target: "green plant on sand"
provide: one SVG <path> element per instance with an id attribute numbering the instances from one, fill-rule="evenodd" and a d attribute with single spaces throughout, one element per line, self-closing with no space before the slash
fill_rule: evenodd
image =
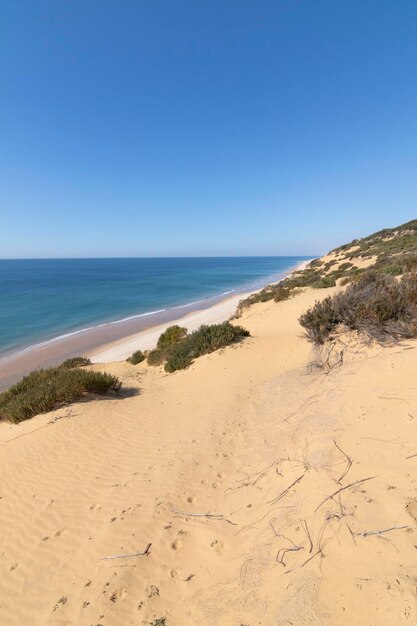
<path id="1" fill-rule="evenodd" d="M 137 365 L 145 360 L 145 356 L 142 351 L 138 350 L 125 360 L 132 365 Z"/>
<path id="2" fill-rule="evenodd" d="M 355 330 L 382 343 L 417 336 L 417 273 L 406 274 L 399 280 L 387 274 L 382 274 L 372 269 L 364 272 L 355 280 L 347 286 L 346 290 L 318 302 L 304 314 L 300 318 L 300 323 L 306 331 L 308 337 L 314 344 L 319 345 L 330 339 L 333 332 L 341 325 L 350 330 Z"/>
<path id="3" fill-rule="evenodd" d="M 240 326 L 235 326 L 227 322 L 221 324 L 203 325 L 197 330 L 188 335 L 185 339 L 173 345 L 169 352 L 165 365 L 165 370 L 170 373 L 188 366 L 196 358 L 203 355 L 237 342 L 250 335 L 249 331 Z"/>
<path id="4" fill-rule="evenodd" d="M 167 348 L 176 343 L 182 339 L 187 335 L 187 329 L 176 325 L 172 325 L 165 330 L 160 336 L 157 343 L 157 348 L 162 349 Z"/>
<path id="5" fill-rule="evenodd" d="M 89 394 L 104 394 L 111 390 L 118 391 L 121 386 L 120 381 L 114 376 L 107 373 L 95 372 L 61 365 L 61 366 L 45 369 L 35 370 L 4 392 L 0 393 L 0 419 L 8 420 L 15 423 L 28 419 L 40 413 L 48 412 L 58 406 L 72 402 Z"/>
<path id="6" fill-rule="evenodd" d="M 59 367 L 63 369 L 70 369 L 78 367 L 82 367 L 87 366 L 92 364 L 90 359 L 86 357 L 71 357 L 62 362 Z"/>

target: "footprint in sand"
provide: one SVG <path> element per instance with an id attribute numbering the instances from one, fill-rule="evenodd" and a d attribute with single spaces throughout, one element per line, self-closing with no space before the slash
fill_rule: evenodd
<path id="1" fill-rule="evenodd" d="M 183 545 L 181 541 L 177 539 L 171 544 L 171 546 L 172 550 L 176 550 L 180 549 Z"/>
<path id="2" fill-rule="evenodd" d="M 153 598 L 151 597 L 159 596 L 159 588 L 154 585 L 151 585 L 146 588 L 146 594 L 148 598 Z"/>
<path id="3" fill-rule="evenodd" d="M 61 597 L 54 606 L 53 609 L 53 611 L 55 611 L 66 603 L 68 599 L 66 596 L 61 596 Z"/>

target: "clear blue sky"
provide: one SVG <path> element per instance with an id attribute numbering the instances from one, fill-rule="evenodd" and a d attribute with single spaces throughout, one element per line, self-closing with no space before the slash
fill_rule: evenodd
<path id="1" fill-rule="evenodd" d="M 0 0 L 0 257 L 317 254 L 352 238 L 417 217 L 417 3 L 413 0 L 251 0 L 37 0 Z"/>

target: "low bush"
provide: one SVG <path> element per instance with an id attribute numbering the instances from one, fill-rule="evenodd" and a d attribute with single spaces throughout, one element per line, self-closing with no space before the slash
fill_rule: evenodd
<path id="1" fill-rule="evenodd" d="M 90 359 L 86 357 L 73 357 L 67 359 L 61 363 L 60 368 L 65 369 L 71 369 L 73 368 L 86 366 L 92 364 Z"/>
<path id="2" fill-rule="evenodd" d="M 328 288 L 336 286 L 336 282 L 334 277 L 332 276 L 325 276 L 318 281 L 312 285 L 316 288 Z"/>
<path id="3" fill-rule="evenodd" d="M 417 274 L 404 275 L 402 279 L 398 280 L 387 274 L 382 274 L 374 270 L 368 270 L 363 273 L 342 292 L 317 303 L 299 318 L 300 323 L 305 329 L 310 340 L 317 344 L 323 344 L 331 335 L 339 324 L 343 324 L 349 329 L 363 333 L 380 342 L 384 341 L 417 336 Z"/>
<path id="4" fill-rule="evenodd" d="M 345 263 L 341 263 L 338 268 L 338 271 L 343 271 L 341 272 L 351 269 L 353 266 L 354 265 L 350 262 L 343 262 Z"/>
<path id="5" fill-rule="evenodd" d="M 274 301 L 277 302 L 285 301 L 285 300 L 289 299 L 292 294 L 290 289 L 286 288 L 282 286 L 277 286 L 277 287 L 274 292 Z"/>
<path id="6" fill-rule="evenodd" d="M 137 365 L 145 360 L 145 356 L 142 351 L 138 350 L 125 360 L 132 365 Z"/>
<path id="7" fill-rule="evenodd" d="M 168 355 L 168 350 L 166 349 L 160 349 L 156 348 L 156 349 L 149 351 L 147 355 L 147 363 L 152 366 L 158 366 L 164 363 Z"/>
<path id="8" fill-rule="evenodd" d="M 157 343 L 157 348 L 160 349 L 168 348 L 170 346 L 176 343 L 182 339 L 187 335 L 187 329 L 176 325 L 172 325 L 165 330 L 160 336 Z"/>
<path id="9" fill-rule="evenodd" d="M 61 366 L 45 369 L 36 370 L 32 372 L 6 391 L 0 394 L 0 418 L 16 423 L 30 418 L 40 413 L 48 412 L 60 405 L 73 402 L 86 394 L 103 394 L 111 390 L 119 390 L 122 384 L 116 377 L 106 373 L 89 371 Z"/>
<path id="10" fill-rule="evenodd" d="M 234 326 L 228 322 L 221 323 L 223 324 L 204 325 L 181 341 L 173 345 L 168 354 L 165 366 L 165 370 L 170 373 L 188 366 L 196 358 L 202 355 L 210 353 L 218 349 L 237 342 L 243 338 L 249 336 L 250 332 L 240 326 Z"/>

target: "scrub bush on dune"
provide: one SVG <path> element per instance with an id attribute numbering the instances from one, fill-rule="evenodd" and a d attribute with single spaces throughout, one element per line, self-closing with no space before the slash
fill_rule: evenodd
<path id="1" fill-rule="evenodd" d="M 373 270 L 369 270 L 363 273 L 342 292 L 317 303 L 299 318 L 300 323 L 306 331 L 308 337 L 314 344 L 323 344 L 331 335 L 340 324 L 351 330 L 355 330 L 377 341 L 383 342 L 415 337 L 417 336 L 417 274 L 406 274 L 399 281 L 388 274 L 381 274 Z"/>
<path id="2" fill-rule="evenodd" d="M 196 358 L 203 355 L 237 342 L 243 338 L 250 335 L 249 331 L 240 326 L 234 326 L 228 322 L 221 323 L 223 324 L 204 325 L 173 346 L 169 353 L 165 366 L 165 370 L 170 373 L 188 366 Z"/>
<path id="3" fill-rule="evenodd" d="M 172 325 L 165 330 L 160 336 L 157 343 L 157 348 L 160 349 L 168 348 L 170 346 L 176 343 L 182 339 L 187 335 L 187 329 L 176 325 Z"/>
<path id="4" fill-rule="evenodd" d="M 47 412 L 61 405 L 72 402 L 88 394 L 104 394 L 111 390 L 118 391 L 122 383 L 114 376 L 107 373 L 95 372 L 74 368 L 58 366 L 52 368 L 36 370 L 32 372 L 6 391 L 0 394 L 0 418 L 16 423 L 30 418 L 40 413 Z"/>
<path id="5" fill-rule="evenodd" d="M 71 357 L 62 362 L 59 367 L 63 369 L 70 369 L 78 367 L 83 367 L 92 364 L 90 359 L 86 357 Z"/>
<path id="6" fill-rule="evenodd" d="M 137 365 L 145 360 L 145 356 L 142 351 L 138 350 L 125 360 L 132 365 Z"/>
<path id="7" fill-rule="evenodd" d="M 168 349 L 160 349 L 156 348 L 156 349 L 150 351 L 147 355 L 147 363 L 152 366 L 158 366 L 163 364 L 166 360 L 169 352 Z"/>

